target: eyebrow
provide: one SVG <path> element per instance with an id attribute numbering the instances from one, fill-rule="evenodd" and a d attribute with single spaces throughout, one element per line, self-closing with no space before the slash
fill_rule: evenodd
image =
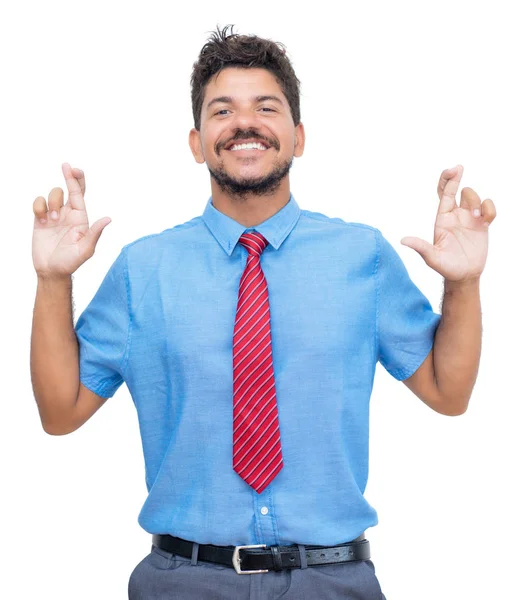
<path id="1" fill-rule="evenodd" d="M 221 96 L 213 99 L 207 104 L 207 111 L 214 103 L 222 103 L 233 104 L 233 98 L 229 96 Z M 272 95 L 261 95 L 254 98 L 255 102 L 273 101 L 283 105 L 282 101 L 279 97 Z"/>

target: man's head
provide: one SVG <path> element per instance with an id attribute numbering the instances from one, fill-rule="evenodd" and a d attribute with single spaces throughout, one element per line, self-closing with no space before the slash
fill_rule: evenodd
<path id="1" fill-rule="evenodd" d="M 281 44 L 253 36 L 235 35 L 226 28 L 214 32 L 201 51 L 191 77 L 193 114 L 195 127 L 191 130 L 189 140 L 196 162 L 206 162 L 212 177 L 222 190 L 236 196 L 272 194 L 286 177 L 292 164 L 293 156 L 302 156 L 304 143 L 304 131 L 300 119 L 299 96 L 299 82 Z M 253 143 L 253 147 L 243 145 Z"/>

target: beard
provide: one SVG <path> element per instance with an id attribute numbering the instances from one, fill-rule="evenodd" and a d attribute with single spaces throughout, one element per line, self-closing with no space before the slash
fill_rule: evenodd
<path id="1" fill-rule="evenodd" d="M 279 187 L 282 181 L 287 175 L 293 164 L 293 157 L 289 160 L 279 164 L 268 174 L 262 177 L 244 178 L 237 179 L 228 174 L 222 166 L 215 169 L 208 168 L 211 176 L 216 182 L 224 193 L 226 193 L 237 198 L 245 199 L 250 194 L 261 196 L 265 196 L 272 195 Z"/>

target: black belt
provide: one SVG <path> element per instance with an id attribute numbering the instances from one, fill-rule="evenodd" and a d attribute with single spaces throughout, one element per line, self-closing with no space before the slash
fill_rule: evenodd
<path id="1" fill-rule="evenodd" d="M 270 570 L 279 571 L 284 569 L 301 568 L 304 561 L 302 554 L 298 545 L 290 546 L 272 546 L 268 547 L 264 545 L 228 546 L 198 545 L 197 560 L 220 564 L 234 568 L 238 574 L 264 573 Z M 370 558 L 370 551 L 369 542 L 363 534 L 351 542 L 330 547 L 309 545 L 305 547 L 306 566 L 314 566 L 338 563 L 357 560 L 366 560 Z M 152 539 L 153 545 L 167 552 L 191 559 L 195 543 L 168 535 L 153 534 Z"/>

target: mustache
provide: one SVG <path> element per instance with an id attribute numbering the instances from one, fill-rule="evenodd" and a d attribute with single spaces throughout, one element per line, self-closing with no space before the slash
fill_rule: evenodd
<path id="1" fill-rule="evenodd" d="M 278 150 L 279 146 L 278 142 L 274 139 L 272 139 L 257 133 L 257 132 L 250 129 L 248 130 L 239 130 L 230 138 L 224 141 L 217 145 L 216 149 L 217 155 L 225 147 L 231 142 L 236 142 L 240 140 L 246 140 L 253 139 L 260 140 L 266 142 L 268 146 L 272 147 Z"/>

